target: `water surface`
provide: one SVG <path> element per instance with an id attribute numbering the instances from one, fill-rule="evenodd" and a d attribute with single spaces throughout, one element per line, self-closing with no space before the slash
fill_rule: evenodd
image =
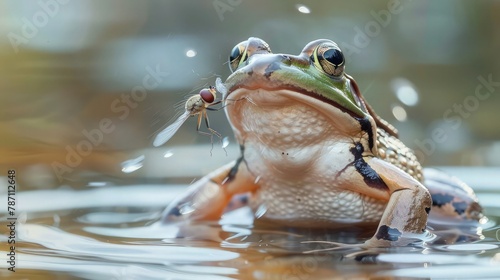
<path id="1" fill-rule="evenodd" d="M 336 246 L 322 243 L 305 243 L 304 241 L 319 240 L 344 241 L 348 243 L 361 242 L 347 233 L 301 231 L 292 229 L 280 230 L 254 228 L 252 215 L 249 209 L 243 208 L 227 214 L 218 223 L 206 223 L 161 225 L 158 221 L 164 206 L 186 187 L 182 185 L 143 184 L 131 185 L 114 185 L 109 182 L 93 182 L 89 188 L 81 190 L 67 186 L 52 190 L 36 190 L 17 193 L 19 212 L 16 236 L 16 273 L 7 270 L 8 265 L 2 262 L 1 275 L 10 279 L 260 279 L 404 279 L 408 278 L 457 279 L 497 279 L 500 274 L 500 228 L 498 224 L 500 218 L 499 193 L 486 189 L 478 194 L 490 220 L 481 228 L 434 232 L 438 237 L 420 246 L 399 248 L 364 250 L 357 248 L 347 248 L 339 250 L 324 250 Z M 7 255 L 7 246 L 2 246 L 2 256 Z M 6 224 L 6 216 L 4 212 L 2 220 Z M 7 231 L 1 238 L 7 240 Z"/>

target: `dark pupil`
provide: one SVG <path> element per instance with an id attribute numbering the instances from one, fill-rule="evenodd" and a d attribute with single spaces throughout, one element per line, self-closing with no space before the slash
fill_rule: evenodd
<path id="1" fill-rule="evenodd" d="M 236 46 L 232 49 L 229 59 L 230 62 L 235 60 L 236 59 L 241 55 L 239 46 Z"/>
<path id="2" fill-rule="evenodd" d="M 341 65 L 344 61 L 344 57 L 341 51 L 337 49 L 330 49 L 325 52 L 324 51 L 323 57 L 328 61 L 336 66 L 337 66 Z"/>

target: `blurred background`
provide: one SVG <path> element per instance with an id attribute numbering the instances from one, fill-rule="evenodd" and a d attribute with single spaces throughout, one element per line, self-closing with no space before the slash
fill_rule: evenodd
<path id="1" fill-rule="evenodd" d="M 226 60 L 233 46 L 251 36 L 260 37 L 269 43 L 274 53 L 298 54 L 307 43 L 318 38 L 332 39 L 340 45 L 347 57 L 347 72 L 355 78 L 363 94 L 378 114 L 396 126 L 404 142 L 415 150 L 425 165 L 500 166 L 500 124 L 498 112 L 500 105 L 500 61 L 498 57 L 500 46 L 500 1 L 323 1 L 213 0 L 209 1 L 57 0 L 24 1 L 0 0 L 0 170 L 16 169 L 23 189 L 56 187 L 69 182 L 83 186 L 103 186 L 111 181 L 128 182 L 188 182 L 237 157 L 238 150 L 223 111 L 210 113 L 211 126 L 225 137 L 226 152 L 216 138 L 212 147 L 209 138 L 195 132 L 196 120 L 191 118 L 168 143 L 160 148 L 152 148 L 153 136 L 181 112 L 186 99 L 208 85 L 213 85 L 216 77 L 226 78 L 230 73 Z"/>

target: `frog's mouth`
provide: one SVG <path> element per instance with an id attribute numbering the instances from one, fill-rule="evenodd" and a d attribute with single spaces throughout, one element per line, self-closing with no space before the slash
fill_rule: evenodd
<path id="1" fill-rule="evenodd" d="M 262 87 L 254 88 L 240 86 L 234 89 L 230 88 L 226 96 L 226 112 L 231 123 L 239 132 L 256 133 L 267 130 L 272 127 L 281 132 L 285 131 L 291 127 L 296 128 L 295 133 L 310 139 L 323 139 L 327 137 L 354 137 L 360 132 L 360 117 L 344 108 L 339 104 L 316 94 L 302 89 L 289 87 L 267 89 Z M 313 126 L 325 128 L 324 135 L 313 133 L 317 130 L 309 129 Z"/>
<path id="2" fill-rule="evenodd" d="M 321 111 L 327 111 L 331 110 L 330 114 L 334 111 L 339 111 L 349 115 L 353 118 L 363 118 L 364 116 L 359 115 L 354 112 L 347 109 L 340 104 L 334 101 L 316 93 L 308 91 L 302 88 L 290 86 L 288 87 L 270 88 L 262 87 L 254 87 L 239 86 L 229 89 L 225 95 L 226 102 L 238 101 L 246 99 L 247 101 L 254 102 L 254 106 L 258 99 L 265 104 L 270 103 L 275 103 L 284 102 L 279 98 L 285 97 L 299 101 L 311 106 L 315 107 Z M 269 92 L 268 96 L 259 94 L 259 92 Z"/>

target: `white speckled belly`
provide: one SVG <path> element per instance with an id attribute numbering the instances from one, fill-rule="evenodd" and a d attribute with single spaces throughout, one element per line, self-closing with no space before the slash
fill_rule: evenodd
<path id="1" fill-rule="evenodd" d="M 260 187 L 250 201 L 250 205 L 258 218 L 292 226 L 313 226 L 314 224 L 336 226 L 378 222 L 384 212 L 387 202 L 346 190 L 353 183 L 348 174 L 353 171 L 354 156 L 350 151 L 355 141 L 361 136 L 348 129 L 358 126 L 350 115 L 327 104 L 317 103 L 313 106 L 305 100 L 296 100 L 289 97 L 294 95 L 288 91 L 273 92 L 258 90 L 251 94 L 253 103 L 237 102 L 227 108 L 239 142 L 244 144 L 244 159 L 250 173 L 254 176 Z M 325 106 L 329 109 L 322 110 L 320 106 Z"/>
<path id="2" fill-rule="evenodd" d="M 310 185 L 305 182 L 285 183 L 272 182 L 271 184 L 263 184 L 261 188 L 251 200 L 250 205 L 255 212 L 257 217 L 284 223 L 289 225 L 304 224 L 349 224 L 379 222 L 387 203 L 361 194 L 349 191 L 336 189 L 326 186 L 320 186 Z"/>

